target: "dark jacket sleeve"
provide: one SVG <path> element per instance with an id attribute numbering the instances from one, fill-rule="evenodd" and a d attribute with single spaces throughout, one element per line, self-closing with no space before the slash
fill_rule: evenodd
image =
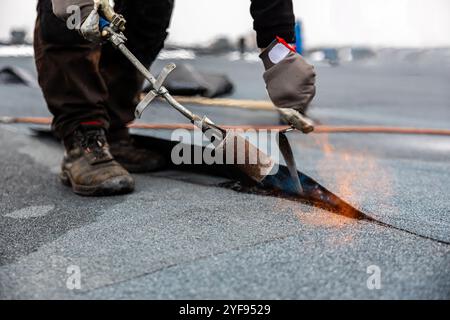
<path id="1" fill-rule="evenodd" d="M 259 48 L 266 48 L 277 36 L 281 37 L 290 43 L 295 42 L 295 35 L 294 31 L 295 23 L 295 19 L 292 0 L 251 0 L 251 13 L 254 20 L 254 28 L 257 34 L 257 41 Z"/>

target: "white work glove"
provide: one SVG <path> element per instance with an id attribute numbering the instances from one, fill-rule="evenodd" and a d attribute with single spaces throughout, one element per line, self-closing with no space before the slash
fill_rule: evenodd
<path id="1" fill-rule="evenodd" d="M 87 40 L 95 43 L 99 43 L 102 41 L 102 37 L 100 27 L 100 17 L 98 12 L 99 8 L 99 1 L 94 1 L 92 9 L 89 15 L 83 19 L 82 16 L 82 23 L 79 31 L 82 36 Z"/>
<path id="2" fill-rule="evenodd" d="M 266 49 L 260 55 L 266 70 L 263 76 L 270 97 L 275 106 L 282 108 L 291 108 L 305 114 L 307 107 L 313 99 L 316 92 L 315 81 L 316 75 L 313 66 L 307 63 L 300 54 L 296 53 L 292 48 L 281 39 L 277 39 Z"/>
<path id="3" fill-rule="evenodd" d="M 73 11 L 68 9 L 75 7 L 79 8 L 80 18 L 79 22 L 76 28 L 83 37 L 89 41 L 96 43 L 102 42 L 102 38 L 100 26 L 100 12 L 104 18 L 109 21 L 114 21 L 115 24 L 122 32 L 125 28 L 125 19 L 120 15 L 115 13 L 113 8 L 109 5 L 109 0 L 52 0 L 53 11 L 56 16 L 65 21 L 66 21 L 73 15 Z"/>

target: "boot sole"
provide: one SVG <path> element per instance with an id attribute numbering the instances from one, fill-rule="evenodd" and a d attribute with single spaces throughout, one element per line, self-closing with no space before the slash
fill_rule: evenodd
<path id="1" fill-rule="evenodd" d="M 60 179 L 63 184 L 67 186 L 71 187 L 74 193 L 83 196 L 109 196 L 126 194 L 130 193 L 134 191 L 134 182 L 130 176 L 125 175 L 112 178 L 100 184 L 95 186 L 91 186 L 79 185 L 73 182 L 73 180 L 69 172 L 62 171 L 60 175 Z"/>

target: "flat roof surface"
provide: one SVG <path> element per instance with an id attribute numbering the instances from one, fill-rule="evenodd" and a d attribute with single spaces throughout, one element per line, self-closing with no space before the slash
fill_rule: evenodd
<path id="1" fill-rule="evenodd" d="M 1 125 L 0 130 L 0 197 L 0 298 L 101 299 L 128 298 L 171 299 L 296 299 L 311 298 L 366 299 L 393 298 L 450 299 L 450 246 L 444 242 L 450 242 L 450 136 L 436 136 L 371 134 L 289 134 L 299 169 L 362 211 L 407 232 L 364 221 L 352 220 L 309 205 L 280 198 L 242 193 L 218 187 L 223 178 L 175 171 L 136 175 L 136 192 L 130 195 L 108 198 L 80 198 L 56 179 L 63 150 L 58 143 L 32 135 L 28 128 L 18 125 Z M 316 65 L 318 76 L 318 96 L 311 109 L 311 116 L 324 124 L 347 125 L 381 125 L 448 129 L 450 125 L 450 66 L 429 60 L 398 61 L 377 58 L 333 67 Z M 251 61 L 231 61 L 225 57 L 201 57 L 187 62 L 203 70 L 227 74 L 237 86 L 232 99 L 267 99 L 260 76 L 261 66 Z M 0 86 L 0 116 L 49 116 L 39 89 L 16 86 Z M 192 106 L 193 110 L 223 124 L 277 124 L 279 119 L 275 112 L 213 107 Z M 145 112 L 142 122 L 184 122 L 183 118 L 167 106 L 157 103 Z M 69 266 L 79 266 L 81 273 L 81 290 L 70 290 L 66 287 Z M 369 290 L 367 267 L 377 265 L 381 271 L 381 290 Z M 0 66 L 15 64 L 33 71 L 31 58 L 1 58 Z M 170 131 L 135 131 L 140 134 L 170 138 Z M 159 70 L 164 61 L 158 61 L 153 69 Z"/>

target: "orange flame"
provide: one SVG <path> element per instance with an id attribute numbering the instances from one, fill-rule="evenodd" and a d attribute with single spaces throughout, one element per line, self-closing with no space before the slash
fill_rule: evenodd
<path id="1" fill-rule="evenodd" d="M 332 192 L 353 206 L 358 209 L 364 209 L 364 205 L 370 202 L 372 198 L 377 200 L 377 204 L 381 203 L 381 210 L 392 209 L 387 203 L 392 194 L 393 187 L 390 173 L 369 150 L 362 148 L 357 151 L 346 149 L 333 145 L 326 133 L 319 135 L 312 135 L 312 139 L 314 146 L 319 147 L 322 152 L 322 156 L 314 165 L 315 173 L 314 178 Z M 352 216 L 353 212 L 340 212 L 341 215 L 331 214 L 324 214 L 323 209 L 315 208 L 312 212 L 308 213 L 300 212 L 295 212 L 298 218 L 304 223 L 311 225 L 337 228 L 341 228 L 349 224 L 354 223 L 354 220 L 346 218 Z M 339 241 L 351 241 L 351 237 Z"/>
<path id="2" fill-rule="evenodd" d="M 326 186 L 330 185 L 330 190 L 358 209 L 363 208 L 364 204 L 371 198 L 376 198 L 378 203 L 382 203 L 382 206 L 388 206 L 387 201 L 392 195 L 392 182 L 391 175 L 388 171 L 367 148 L 362 148 L 357 151 L 339 148 L 333 146 L 327 134 L 323 135 L 314 135 L 314 142 L 320 147 L 323 153 L 323 157 L 316 163 L 316 169 L 321 180 L 326 181 Z"/>

